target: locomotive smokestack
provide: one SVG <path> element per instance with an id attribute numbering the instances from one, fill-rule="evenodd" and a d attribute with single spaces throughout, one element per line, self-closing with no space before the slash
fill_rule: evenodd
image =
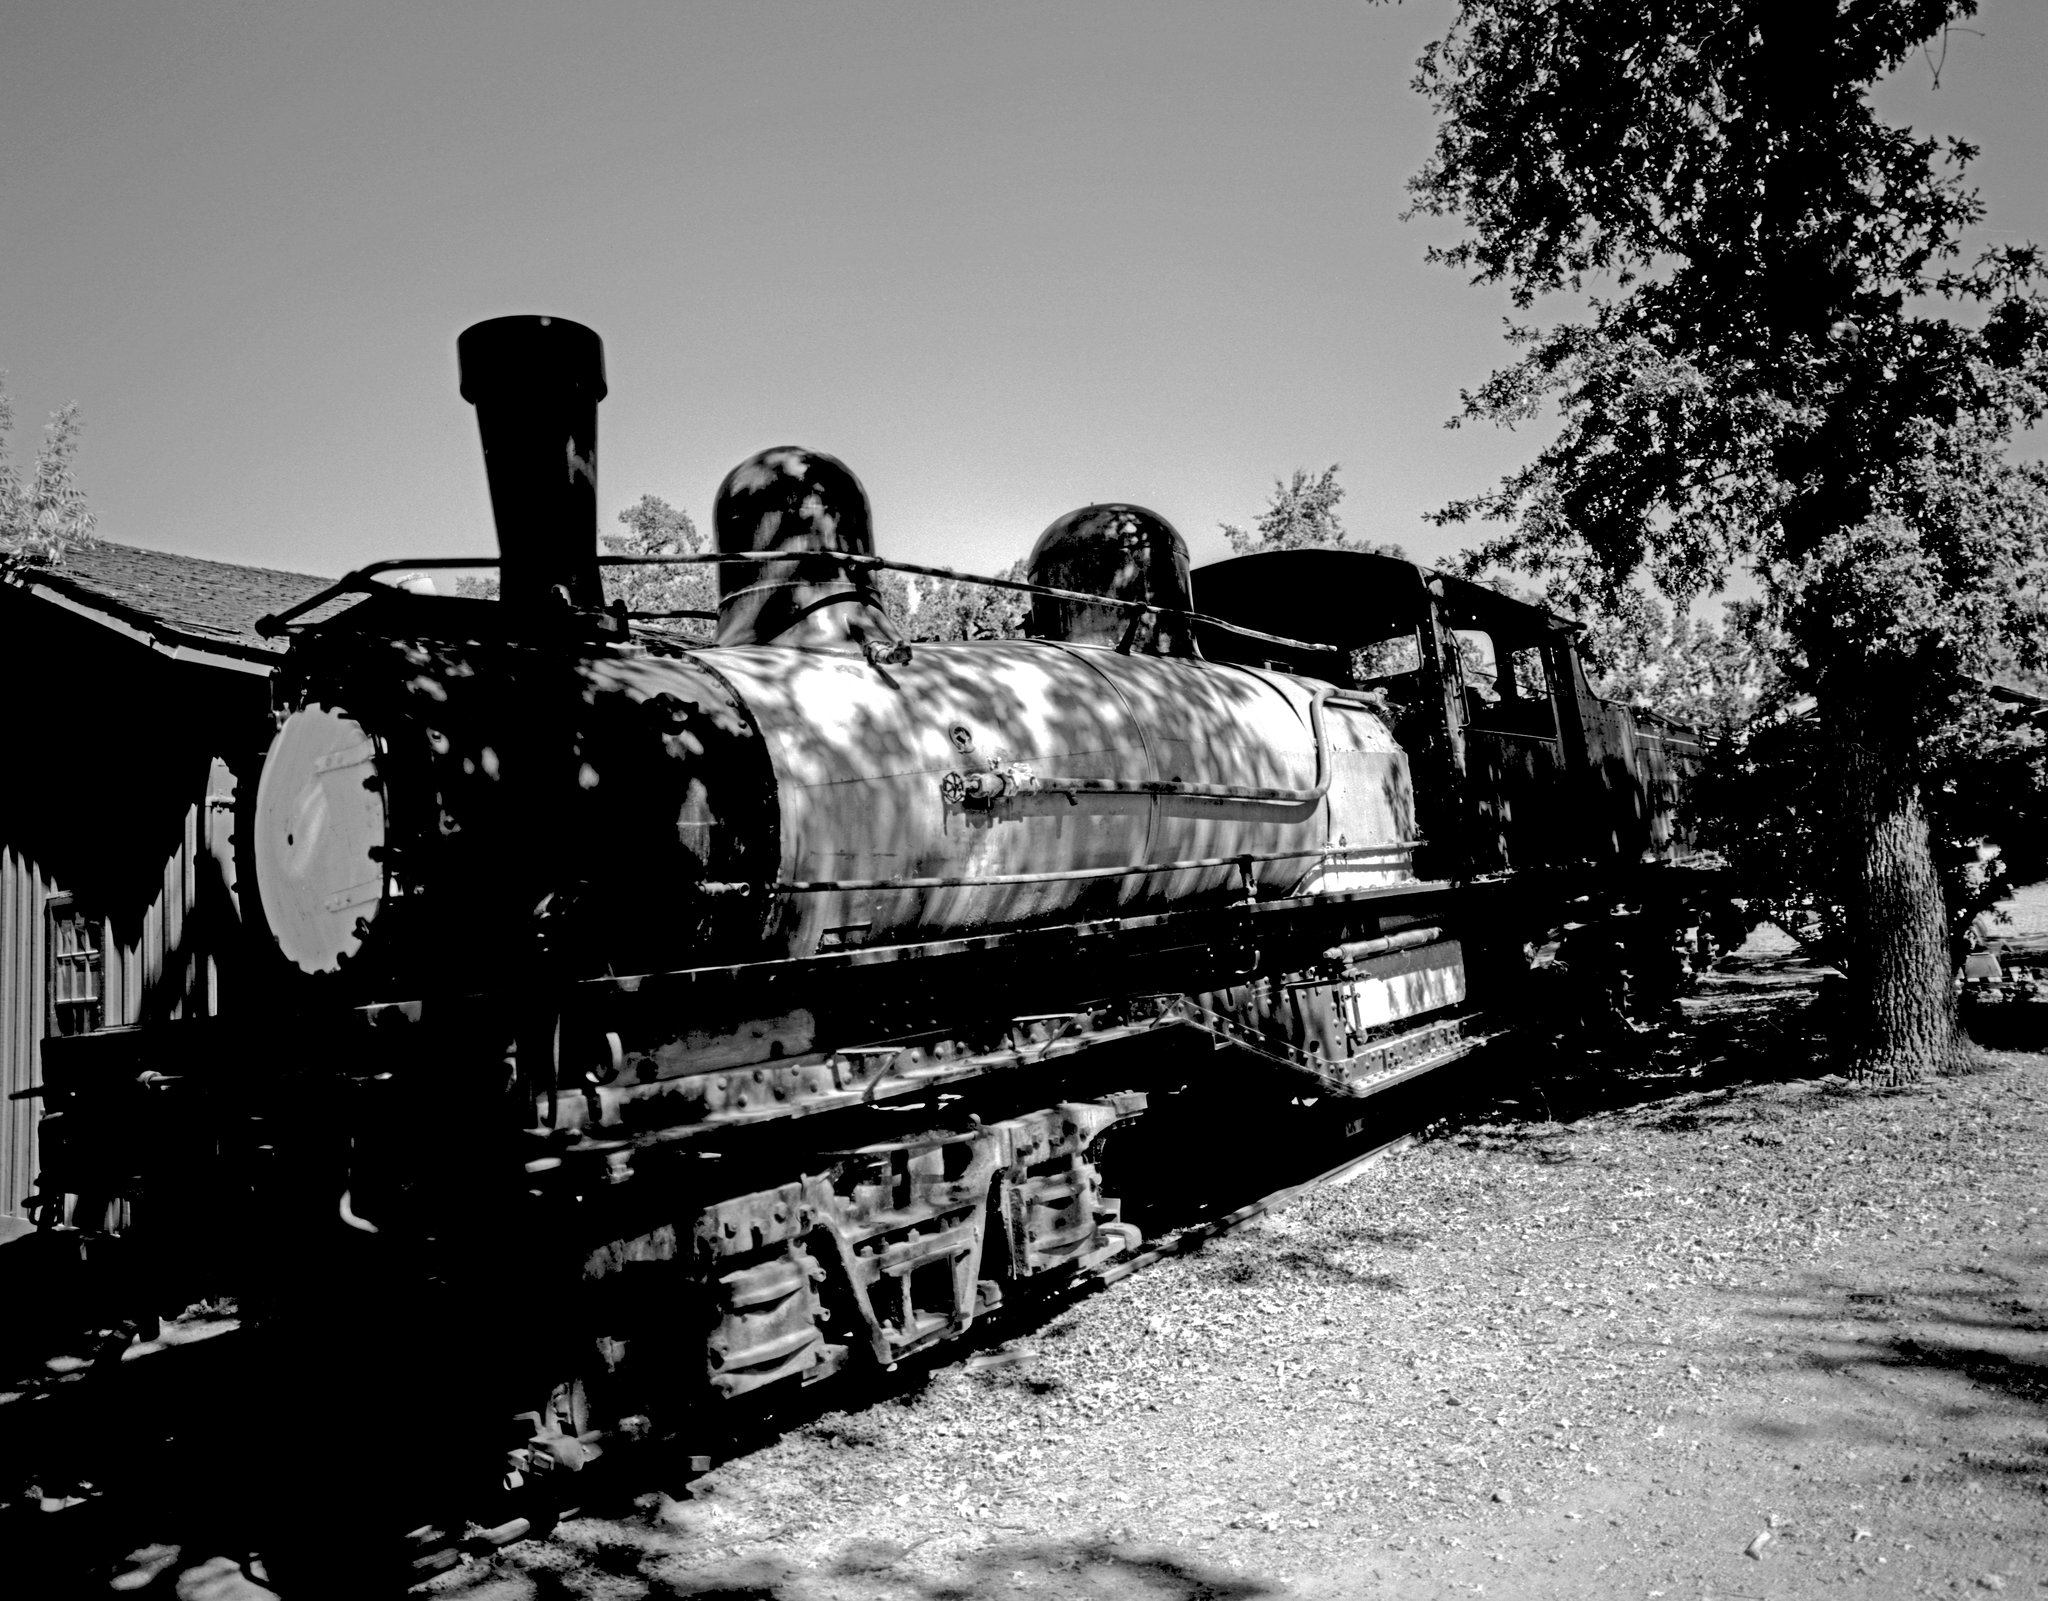
<path id="1" fill-rule="evenodd" d="M 597 559 L 597 404 L 607 394 L 601 338 L 590 328 L 555 316 L 509 316 L 474 324 L 457 338 L 461 393 L 476 408 L 501 555 L 500 590 L 502 602 L 529 614 L 563 606 L 595 611 L 604 604 Z"/>

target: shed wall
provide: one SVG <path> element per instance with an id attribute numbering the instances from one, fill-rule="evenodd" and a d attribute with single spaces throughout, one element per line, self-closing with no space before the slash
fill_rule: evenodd
<path id="1" fill-rule="evenodd" d="M 233 768 L 253 773 L 269 737 L 269 685 L 262 673 L 172 658 L 116 630 L 0 582 L 0 670 L 12 683 L 41 684 L 60 663 L 65 693 L 15 695 L 0 720 L 0 745 L 19 770 L 39 780 L 0 786 L 0 1076 L 9 1097 L 38 1083 L 41 1043 L 50 1022 L 49 901 L 66 892 L 76 913 L 94 921 L 89 943 L 101 953 L 99 1025 L 112 1026 L 209 1015 L 234 1006 L 242 932 L 233 892 Z M 0 1220 L 22 1217 L 36 1181 L 38 1099 L 0 1099 Z"/>
<path id="2" fill-rule="evenodd" d="M 45 907 L 53 886 L 35 864 L 13 848 L 0 848 L 0 1080 L 6 1099 L 0 1101 L 0 1219 L 20 1216 L 36 1175 L 34 1130 L 40 1109 L 37 1100 L 13 1098 L 38 1083 L 40 1045 L 46 1013 Z"/>
<path id="3" fill-rule="evenodd" d="M 186 809 L 183 839 L 163 864 L 155 895 L 140 916 L 95 917 L 101 968 L 102 1027 L 216 1015 L 220 1008 L 222 959 L 232 964 L 232 808 L 235 779 L 223 762 L 213 762 L 206 794 Z M 51 896 L 65 889 L 23 852 L 11 847 L 0 849 L 0 1067 L 9 1099 L 0 1104 L 0 1218 L 24 1217 L 37 1173 L 35 1127 L 41 1103 L 11 1096 L 40 1082 L 40 1042 L 49 1023 L 50 993 L 47 911 Z"/>

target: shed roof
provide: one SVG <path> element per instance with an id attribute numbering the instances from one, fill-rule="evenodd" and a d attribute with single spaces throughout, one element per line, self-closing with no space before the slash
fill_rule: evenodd
<path id="1" fill-rule="evenodd" d="M 112 628 L 179 659 L 209 661 L 218 665 L 265 672 L 283 649 L 284 640 L 262 638 L 254 629 L 256 618 L 282 609 L 331 584 L 323 577 L 215 561 L 98 540 L 66 551 L 60 563 L 46 564 L 0 556 L 0 581 Z M 315 616 L 343 609 L 359 597 L 349 596 L 321 609 Z"/>

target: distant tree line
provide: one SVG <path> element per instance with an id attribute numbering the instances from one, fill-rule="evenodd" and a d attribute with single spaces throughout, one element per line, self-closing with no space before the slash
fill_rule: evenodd
<path id="1" fill-rule="evenodd" d="M 53 413 L 31 466 L 25 475 L 14 463 L 10 440 L 15 420 L 13 403 L 0 382 L 0 554 L 39 565 L 60 562 L 66 550 L 92 543 L 96 521 L 76 480 L 75 467 L 81 427 L 80 407 L 74 402 Z"/>
<path id="2" fill-rule="evenodd" d="M 1336 509 L 1346 490 L 1335 481 L 1341 466 L 1334 464 L 1313 476 L 1305 469 L 1296 469 L 1288 481 L 1276 480 L 1268 505 L 1250 529 L 1226 522 L 1219 525 L 1234 555 L 1242 555 L 1281 550 L 1304 549 L 1356 550 L 1408 561 L 1408 552 L 1399 544 L 1356 540 L 1346 531 Z"/>

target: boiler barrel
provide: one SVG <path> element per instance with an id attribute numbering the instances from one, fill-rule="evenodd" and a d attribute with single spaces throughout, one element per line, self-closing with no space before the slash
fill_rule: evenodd
<path id="1" fill-rule="evenodd" d="M 911 663 L 878 670 L 853 653 L 716 648 L 696 658 L 728 682 L 761 731 L 777 778 L 782 890 L 770 947 L 793 957 L 848 946 L 937 938 L 1089 916 L 1128 915 L 1229 898 L 1243 891 L 1239 859 L 1249 856 L 1260 895 L 1391 882 L 1407 876 L 1413 812 L 1405 759 L 1377 716 L 1354 705 L 1312 706 L 1323 687 L 1284 674 L 1079 645 L 1018 641 L 917 647 Z M 1227 858 L 1229 864 L 1142 873 L 1130 869 Z"/>

